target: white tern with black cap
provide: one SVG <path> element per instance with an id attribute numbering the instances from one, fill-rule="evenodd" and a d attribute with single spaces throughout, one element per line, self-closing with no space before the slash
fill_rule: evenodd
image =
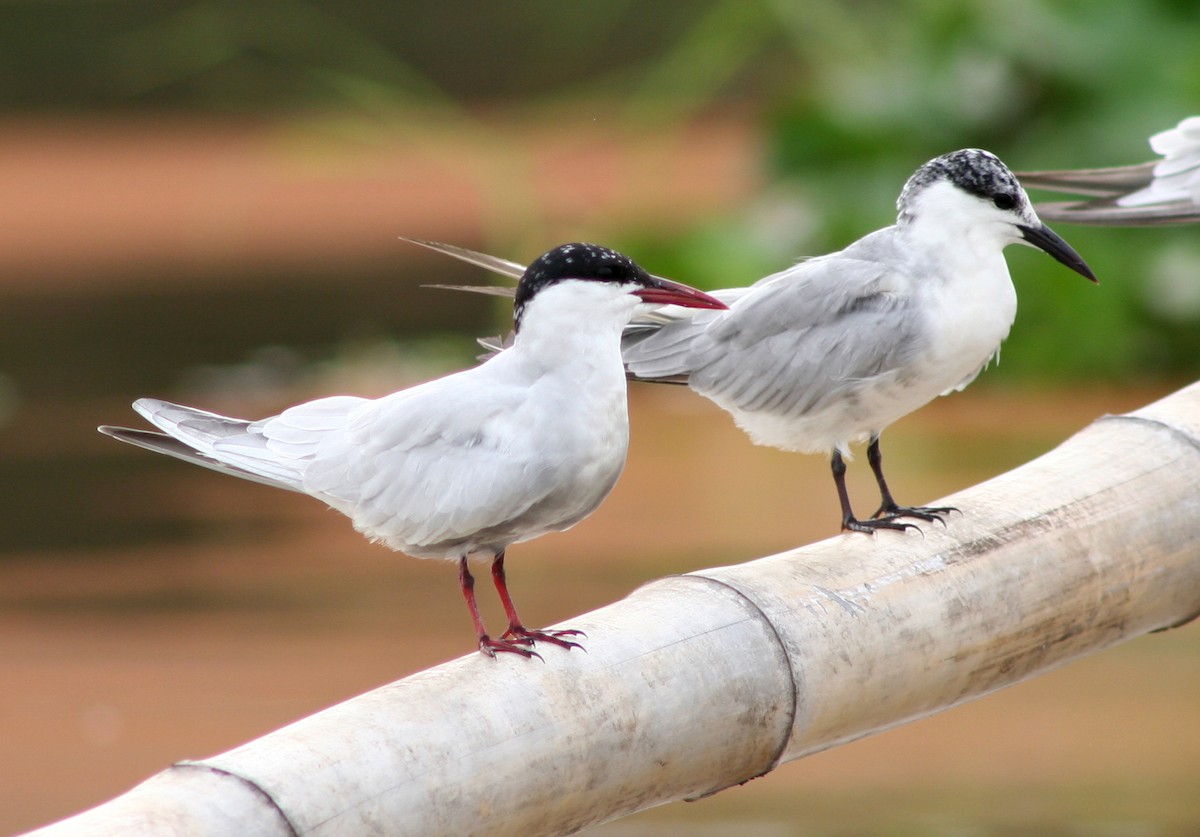
<path id="1" fill-rule="evenodd" d="M 525 269 L 517 289 L 514 309 L 515 343 L 481 365 L 376 399 L 337 395 L 301 404 L 269 418 L 249 422 L 153 399 L 139 399 L 133 407 L 162 432 L 104 426 L 99 430 L 118 439 L 232 475 L 313 496 L 347 515 L 364 536 L 416 557 L 458 560 L 460 581 L 482 652 L 539 656 L 529 647 L 536 641 L 577 648 L 567 637 L 579 632 L 530 630 L 523 625 L 508 593 L 503 565 L 508 546 L 572 526 L 594 511 L 611 490 L 624 466 L 629 438 L 625 377 L 619 346 L 623 328 L 645 302 L 722 309 L 722 302 L 686 286 L 652 276 L 623 254 L 590 244 L 567 244 L 549 251 Z M 491 557 L 493 579 L 509 620 L 508 628 L 499 639 L 488 636 L 476 605 L 468 556 Z"/>

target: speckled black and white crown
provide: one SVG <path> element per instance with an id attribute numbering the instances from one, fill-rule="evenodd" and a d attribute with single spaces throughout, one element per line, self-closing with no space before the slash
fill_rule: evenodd
<path id="1" fill-rule="evenodd" d="M 935 158 L 921 166 L 908 180 L 897 201 L 897 209 L 902 217 L 911 212 L 916 196 L 933 184 L 942 181 L 950 182 L 968 193 L 985 199 L 994 200 L 999 196 L 1006 196 L 1012 201 L 1007 208 L 1019 209 L 1028 201 L 1016 177 L 1001 160 L 992 153 L 979 149 L 962 149 Z"/>
<path id="2" fill-rule="evenodd" d="M 519 330 L 522 315 L 530 300 L 542 290 L 566 279 L 577 279 L 619 283 L 634 282 L 645 284 L 651 282 L 648 274 L 630 258 L 614 250 L 587 243 L 571 243 L 561 245 L 547 252 L 529 264 L 518 283 L 514 304 L 514 329 Z"/>

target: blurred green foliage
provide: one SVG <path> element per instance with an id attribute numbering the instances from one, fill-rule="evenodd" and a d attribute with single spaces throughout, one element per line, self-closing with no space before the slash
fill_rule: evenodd
<path id="1" fill-rule="evenodd" d="M 826 2 L 808 0 L 713 0 L 683 4 L 618 2 L 567 5 L 549 0 L 496 4 L 449 0 L 436 4 L 351 0 L 337 4 L 283 0 L 208 0 L 204 2 L 101 1 L 88 3 L 8 2 L 0 10 L 0 106 L 9 111 L 184 109 L 261 114 L 337 110 L 380 132 L 398 125 L 409 107 L 441 108 L 470 130 L 472 109 L 483 104 L 525 107 L 601 100 L 629 133 L 658 136 L 714 110 L 733 107 L 766 125 L 768 189 L 753 205 L 689 228 L 617 230 L 607 242 L 628 250 L 654 270 L 711 286 L 747 283 L 805 256 L 835 249 L 892 219 L 895 198 L 910 172 L 925 159 L 960 146 L 987 147 L 1017 170 L 1123 164 L 1150 158 L 1145 138 L 1200 110 L 1200 14 L 1190 0 L 1100 4 L 1078 0 L 933 0 Z M 1104 230 L 1060 229 L 1102 278 L 1096 289 L 1037 253 L 1009 252 L 1022 307 L 998 378 L 1145 380 L 1196 376 L 1200 363 L 1200 253 L 1196 229 Z"/>

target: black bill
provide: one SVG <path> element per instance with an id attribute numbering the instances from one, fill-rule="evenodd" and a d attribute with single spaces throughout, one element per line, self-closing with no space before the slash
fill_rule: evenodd
<path id="1" fill-rule="evenodd" d="M 1018 226 L 1026 242 L 1044 251 L 1061 263 L 1094 283 L 1099 283 L 1091 269 L 1077 252 L 1064 240 L 1046 225 L 1042 224 L 1038 227 L 1023 225 Z"/>

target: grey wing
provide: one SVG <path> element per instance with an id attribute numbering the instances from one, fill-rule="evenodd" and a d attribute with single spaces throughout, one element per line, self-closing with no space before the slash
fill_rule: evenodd
<path id="1" fill-rule="evenodd" d="M 462 382 L 469 373 L 487 367 L 479 367 L 369 403 L 351 416 L 343 439 L 315 459 L 305 474 L 305 489 L 353 518 L 356 528 L 373 538 L 386 540 L 394 545 L 425 546 L 458 542 L 518 518 L 552 489 L 556 481 L 542 472 L 554 463 L 544 461 L 521 424 L 523 394 L 514 388 L 492 389 L 484 400 Z"/>
<path id="2" fill-rule="evenodd" d="M 621 347 L 628 377 L 633 380 L 661 383 L 687 383 L 693 364 L 693 358 L 698 339 L 730 313 L 668 305 L 644 311 L 635 316 L 623 331 Z M 752 286 L 715 290 L 708 292 L 732 308 L 736 302 L 751 293 L 755 288 L 773 277 L 769 277 Z"/>
<path id="3" fill-rule="evenodd" d="M 634 374 L 655 373 L 685 377 L 692 388 L 728 408 L 802 416 L 876 376 L 896 371 L 916 355 L 922 322 L 896 277 L 882 264 L 836 254 L 804 263 L 761 282 L 727 312 L 719 312 L 705 323 L 671 323 L 653 335 L 645 335 L 624 355 Z"/>

